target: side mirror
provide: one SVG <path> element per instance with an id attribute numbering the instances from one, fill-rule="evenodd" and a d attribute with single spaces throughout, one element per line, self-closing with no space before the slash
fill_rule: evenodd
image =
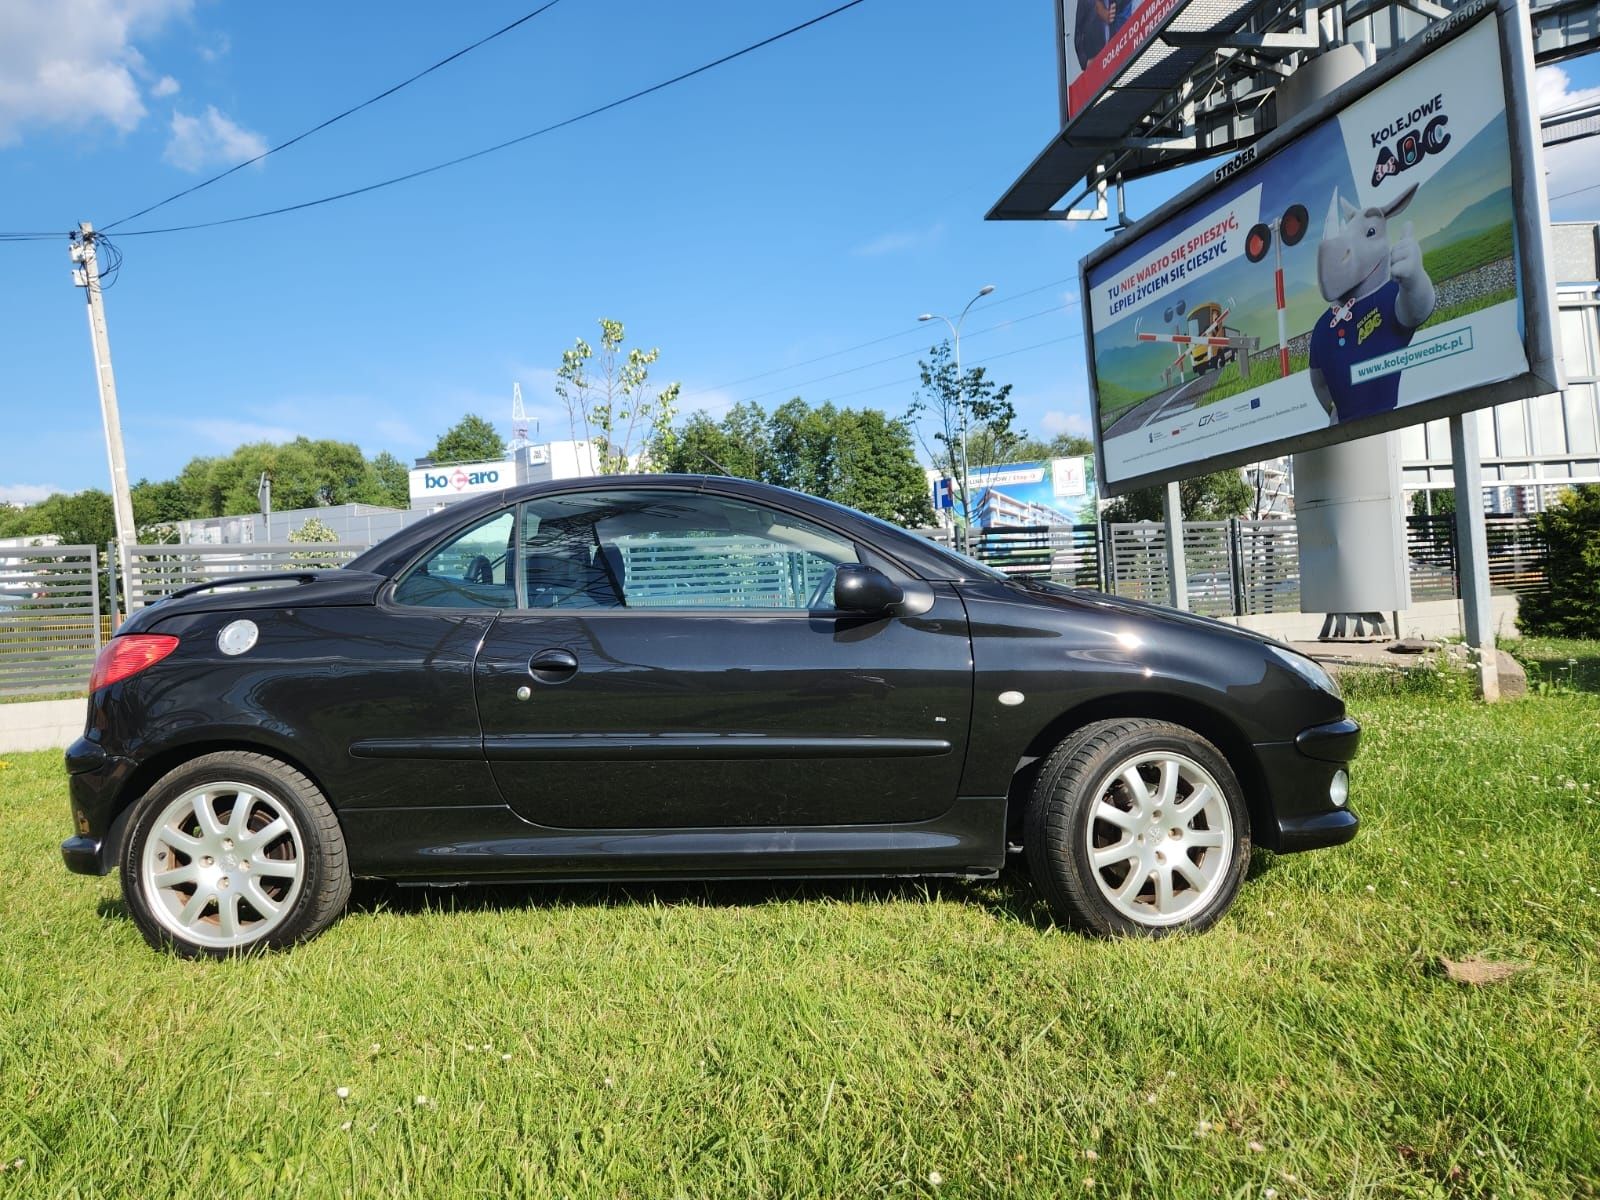
<path id="1" fill-rule="evenodd" d="M 833 593 L 835 608 L 842 611 L 878 616 L 885 615 L 904 601 L 903 589 L 876 568 L 861 564 L 840 564 L 836 569 Z"/>

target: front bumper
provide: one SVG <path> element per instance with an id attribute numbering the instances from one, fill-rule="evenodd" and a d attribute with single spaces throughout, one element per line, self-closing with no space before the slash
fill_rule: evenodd
<path id="1" fill-rule="evenodd" d="M 66 868 L 78 874 L 105 875 L 114 870 L 122 832 L 130 807 L 124 803 L 126 788 L 136 766 L 132 760 L 109 754 L 96 743 L 80 737 L 65 752 L 72 815 L 77 834 L 62 843 L 61 851 Z"/>
<path id="2" fill-rule="evenodd" d="M 1359 747 L 1360 727 L 1352 718 L 1346 718 L 1302 730 L 1293 741 L 1255 746 L 1268 802 L 1276 827 L 1260 831 L 1257 841 L 1272 851 L 1289 853 L 1343 844 L 1356 836 L 1360 821 L 1348 805 L 1336 805 L 1330 795 L 1335 776 L 1340 771 L 1346 772 Z"/>

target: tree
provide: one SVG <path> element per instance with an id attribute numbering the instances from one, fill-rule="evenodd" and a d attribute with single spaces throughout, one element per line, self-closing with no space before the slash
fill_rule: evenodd
<path id="1" fill-rule="evenodd" d="M 1526 592 L 1519 597 L 1518 628 L 1524 634 L 1584 638 L 1600 638 L 1600 485 L 1581 485 L 1563 490 L 1538 518 L 1538 529 L 1545 543 L 1546 590 Z"/>
<path id="2" fill-rule="evenodd" d="M 193 517 L 250 514 L 259 510 L 258 485 L 263 472 L 271 478 L 273 510 L 279 511 L 357 502 L 380 503 L 386 493 L 373 467 L 354 443 L 301 437 L 282 444 L 262 442 L 243 445 L 226 457 L 193 459 L 181 472 L 177 482 Z"/>
<path id="3" fill-rule="evenodd" d="M 489 420 L 475 414 L 468 413 L 459 421 L 439 436 L 429 456 L 436 463 L 442 464 L 501 460 L 506 456 L 506 448 L 499 432 Z"/>
<path id="4" fill-rule="evenodd" d="M 840 503 L 900 524 L 931 524 L 933 519 L 926 478 L 915 457 L 910 431 L 903 422 L 891 420 L 882 411 L 839 409 L 828 403 L 814 409 L 797 397 L 778 408 L 770 418 L 772 456 L 771 482 Z"/>
<path id="5" fill-rule="evenodd" d="M 770 437 L 766 413 L 754 403 L 740 403 L 729 410 L 720 423 L 703 411 L 692 414 L 670 439 L 659 439 L 651 443 L 648 457 L 654 467 L 668 473 L 724 475 L 755 480 L 769 480 L 772 474 Z"/>
<path id="6" fill-rule="evenodd" d="M 372 491 L 375 499 L 366 502 L 400 508 L 408 507 L 410 500 L 409 473 L 404 464 L 389 452 L 383 451 L 374 457 L 369 464 L 372 477 Z"/>
<path id="7" fill-rule="evenodd" d="M 1227 469 L 1181 481 L 1179 486 L 1181 514 L 1184 520 L 1213 521 L 1243 516 L 1254 498 L 1254 491 L 1238 469 Z M 1160 521 L 1164 514 L 1165 486 L 1158 486 L 1132 491 L 1111 501 L 1103 512 L 1104 519 L 1109 522 Z"/>
<path id="8" fill-rule="evenodd" d="M 563 352 L 555 390 L 566 406 L 573 438 L 591 443 L 598 474 L 617 474 L 632 470 L 650 447 L 658 446 L 668 453 L 676 436 L 672 426 L 680 386 L 676 381 L 652 396 L 649 391 L 649 369 L 659 358 L 659 348 L 643 351 L 636 347 L 623 354 L 624 326 L 616 320 L 600 319 L 602 335 L 598 353 L 583 339 L 578 337 L 573 348 Z"/>
<path id="9" fill-rule="evenodd" d="M 1093 457 L 1093 444 L 1090 439 L 1078 435 L 1063 433 L 1046 442 L 1024 436 L 1012 447 L 1013 462 L 1040 461 L 1064 457 Z"/>
<path id="10" fill-rule="evenodd" d="M 33 538 L 54 535 L 65 545 L 94 545 L 102 547 L 116 536 L 111 499 L 108 493 L 93 488 L 72 494 L 56 493 L 33 505 L 0 514 L 0 536 Z"/>
<path id="11" fill-rule="evenodd" d="M 719 423 L 702 411 L 691 416 L 670 440 L 652 443 L 650 461 L 665 471 L 731 475 L 775 484 L 835 501 L 897 523 L 914 525 L 929 524 L 933 519 L 925 476 L 917 460 L 909 426 L 877 410 L 839 409 L 828 403 L 814 409 L 797 397 L 768 414 L 753 404 L 736 405 Z"/>
<path id="12" fill-rule="evenodd" d="M 1017 414 L 1009 399 L 1011 384 L 998 385 L 987 378 L 984 367 L 972 368 L 958 375 L 948 340 L 931 348 L 929 359 L 919 361 L 921 383 L 906 416 L 937 470 L 953 481 L 957 519 L 968 525 L 972 516 L 963 467 L 963 420 L 965 416 L 965 463 L 969 472 L 1014 461 L 1017 448 L 1028 440 L 1026 434 L 1012 428 Z"/>
<path id="13" fill-rule="evenodd" d="M 1412 495 L 1411 516 L 1423 516 L 1431 514 L 1437 516 L 1445 516 L 1455 514 L 1455 494 L 1453 489 L 1444 489 L 1438 490 L 1420 489 Z"/>
<path id="14" fill-rule="evenodd" d="M 337 542 L 339 538 L 335 530 L 317 517 L 313 516 L 307 518 L 297 527 L 291 530 L 287 537 L 289 541 L 295 543 L 328 543 Z"/>
<path id="15" fill-rule="evenodd" d="M 130 488 L 138 541 L 143 544 L 155 544 L 178 541 L 179 537 L 178 524 L 192 516 L 183 489 L 176 480 L 153 482 L 147 479 L 141 479 Z"/>

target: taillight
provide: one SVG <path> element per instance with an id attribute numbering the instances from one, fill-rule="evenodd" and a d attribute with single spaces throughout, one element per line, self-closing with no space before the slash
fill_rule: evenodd
<path id="1" fill-rule="evenodd" d="M 169 635 L 147 634 L 130 634 L 123 636 L 115 637 L 103 647 L 97 656 L 92 670 L 89 688 L 92 692 L 126 679 L 169 656 L 179 646 L 179 638 Z"/>

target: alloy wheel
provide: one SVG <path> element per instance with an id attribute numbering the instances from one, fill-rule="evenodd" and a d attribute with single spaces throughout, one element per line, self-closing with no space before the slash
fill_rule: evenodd
<path id="1" fill-rule="evenodd" d="M 1128 758 L 1109 771 L 1089 812 L 1085 833 L 1091 870 L 1103 896 L 1123 916 L 1147 927 L 1179 924 L 1204 910 L 1225 881 L 1235 853 L 1233 822 L 1221 784 L 1204 768 L 1186 756 L 1166 751 L 1150 751 Z"/>
<path id="2" fill-rule="evenodd" d="M 292 910 L 303 883 L 307 860 L 302 834 L 291 809 L 261 788 L 236 782 L 216 782 L 188 789 L 164 808 L 146 838 L 139 866 L 147 904 L 158 922 L 175 936 L 215 949 L 237 949 L 262 939 L 283 923 Z"/>

